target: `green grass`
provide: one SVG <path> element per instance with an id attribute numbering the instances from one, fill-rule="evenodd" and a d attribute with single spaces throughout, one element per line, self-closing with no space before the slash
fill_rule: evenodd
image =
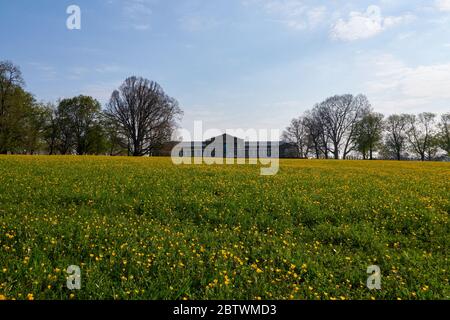
<path id="1" fill-rule="evenodd" d="M 257 166 L 173 166 L 170 159 L 86 157 L 30 157 L 0 156 L 0 297 L 11 299 L 91 299 L 386 299 L 450 299 L 448 268 L 450 189 L 450 164 L 440 163 L 284 160 L 277 176 L 260 176 Z M 370 291 L 366 286 L 368 265 L 379 265 L 382 273 L 382 291 Z M 81 266 L 81 290 L 71 291 L 66 288 L 66 270 L 69 265 Z"/>

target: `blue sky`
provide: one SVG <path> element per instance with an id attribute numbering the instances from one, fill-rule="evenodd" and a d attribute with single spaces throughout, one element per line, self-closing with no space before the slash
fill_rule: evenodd
<path id="1" fill-rule="evenodd" d="M 27 87 L 39 100 L 50 101 L 79 94 L 92 95 L 105 105 L 110 95 L 128 75 L 137 75 L 158 81 L 168 94 L 176 98 L 184 111 L 182 126 L 191 130 L 194 120 L 203 120 L 206 128 L 230 129 L 237 128 L 284 128 L 291 119 L 330 95 L 349 93 L 363 93 L 368 96 L 375 110 L 383 113 L 432 111 L 439 113 L 450 111 L 450 0 L 331 0 L 327 1 L 289 0 L 76 0 L 69 1 L 54 0 L 0 0 L 0 60 L 8 59 L 21 66 Z M 81 8 L 81 30 L 67 30 L 66 25 L 66 8 L 73 3 Z"/>

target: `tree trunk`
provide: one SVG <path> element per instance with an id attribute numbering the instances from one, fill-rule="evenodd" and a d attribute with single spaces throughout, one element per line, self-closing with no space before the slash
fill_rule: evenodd
<path id="1" fill-rule="evenodd" d="M 339 159 L 339 147 L 337 143 L 334 143 L 334 159 Z"/>
<path id="2" fill-rule="evenodd" d="M 136 157 L 141 156 L 141 152 L 140 143 L 136 140 L 135 142 L 134 140 L 133 147 L 134 145 L 133 156 Z"/>

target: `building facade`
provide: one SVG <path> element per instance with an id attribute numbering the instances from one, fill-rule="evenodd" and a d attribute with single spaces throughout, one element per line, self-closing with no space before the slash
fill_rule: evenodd
<path id="1" fill-rule="evenodd" d="M 185 157 L 194 157 L 239 158 L 291 158 L 298 158 L 298 152 L 295 144 L 279 141 L 248 141 L 226 134 L 203 141 L 177 142 L 168 142 L 159 150 L 154 153 L 155 156 L 171 156 L 174 152 L 176 156 Z"/>

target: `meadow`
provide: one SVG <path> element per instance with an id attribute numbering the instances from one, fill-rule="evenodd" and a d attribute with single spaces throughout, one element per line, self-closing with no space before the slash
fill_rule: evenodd
<path id="1" fill-rule="evenodd" d="M 367 161 L 282 160 L 277 176 L 260 176 L 258 167 L 249 165 L 219 166 L 174 166 L 169 158 L 140 158 L 16 156 L 0 156 L 0 299 L 283 299 L 449 299 L 449 257 L 450 163 Z M 66 269 L 70 264 L 81 267 L 81 289 L 73 291 L 66 288 Z M 368 265 L 380 265 L 382 290 L 369 290 L 366 286 Z"/>

